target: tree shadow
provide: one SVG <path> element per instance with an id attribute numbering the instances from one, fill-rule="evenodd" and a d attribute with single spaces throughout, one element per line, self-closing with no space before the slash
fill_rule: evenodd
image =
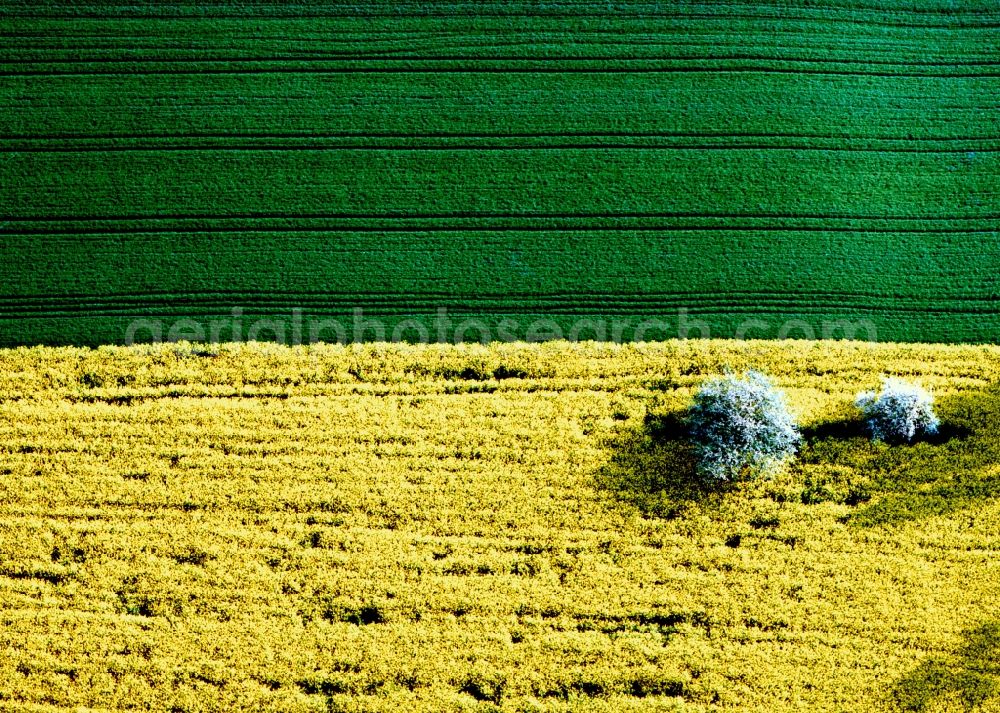
<path id="1" fill-rule="evenodd" d="M 894 445 L 871 441 L 857 412 L 845 407 L 841 412 L 802 429 L 803 440 L 797 457 L 792 463 L 792 476 L 805 474 L 801 489 L 794 493 L 780 487 L 770 489 L 768 495 L 785 503 L 790 496 L 807 505 L 828 501 L 849 505 L 853 510 L 840 519 L 847 524 L 860 527 L 891 526 L 935 516 L 951 514 L 1000 499 L 1000 405 L 1000 390 L 961 393 L 940 399 L 936 408 L 942 422 L 938 433 L 911 444 Z M 739 483 L 710 483 L 697 476 L 695 457 L 682 410 L 665 413 L 647 415 L 641 425 L 616 431 L 604 444 L 611 454 L 610 460 L 594 474 L 596 487 L 639 509 L 646 517 L 676 518 L 693 505 L 711 509 L 723 505 L 725 495 L 743 484 Z"/>
<path id="2" fill-rule="evenodd" d="M 848 414 L 803 428 L 804 441 L 798 458 L 801 464 L 837 466 L 837 470 L 863 482 L 867 497 L 851 503 L 858 508 L 842 519 L 849 524 L 864 526 L 891 525 L 956 512 L 1000 497 L 1000 443 L 996 436 L 1000 422 L 1000 395 L 995 390 L 955 395 L 941 399 L 937 407 L 942 423 L 938 433 L 911 444 L 893 445 L 871 441 L 857 414 Z"/>
<path id="3" fill-rule="evenodd" d="M 827 439 L 838 439 L 842 440 L 862 438 L 869 440 L 870 436 L 862 420 L 858 417 L 814 424 L 800 430 L 806 444 Z M 972 434 L 971 429 L 962 425 L 950 423 L 942 423 L 936 433 L 920 438 L 919 442 L 934 445 L 940 445 L 956 439 L 961 440 L 969 438 Z M 897 444 L 905 446 L 914 444 Z"/>
<path id="4" fill-rule="evenodd" d="M 705 505 L 716 501 L 733 486 L 728 483 L 710 484 L 697 476 L 695 455 L 688 438 L 688 430 L 682 410 L 661 414 L 647 414 L 641 426 L 623 429 L 612 436 L 604 444 L 612 454 L 609 462 L 597 471 L 595 478 L 597 488 L 612 493 L 620 501 L 635 506 L 647 517 L 677 518 L 692 505 Z"/>
<path id="5" fill-rule="evenodd" d="M 918 713 L 950 704 L 949 709 L 960 706 L 967 711 L 976 711 L 988 702 L 993 703 L 1000 702 L 1000 621 L 993 621 L 966 632 L 964 645 L 951 656 L 927 659 L 894 685 L 890 694 L 890 702 L 896 709 L 910 713 Z"/>

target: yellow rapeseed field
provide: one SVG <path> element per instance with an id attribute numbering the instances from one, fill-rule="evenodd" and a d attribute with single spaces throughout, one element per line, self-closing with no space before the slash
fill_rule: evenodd
<path id="1" fill-rule="evenodd" d="M 1000 349 L 993 347 L 691 341 L 628 346 L 568 343 L 446 346 L 163 345 L 96 349 L 38 348 L 0 351 L 0 608 L 0 710 L 348 711 L 1000 711 Z M 699 384 L 712 375 L 751 368 L 767 371 L 786 392 L 807 438 L 796 461 L 775 478 L 707 494 L 690 485 L 690 459 L 675 420 Z M 940 438 L 912 446 L 873 445 L 859 433 L 852 397 L 892 373 L 932 389 L 944 424 Z"/>

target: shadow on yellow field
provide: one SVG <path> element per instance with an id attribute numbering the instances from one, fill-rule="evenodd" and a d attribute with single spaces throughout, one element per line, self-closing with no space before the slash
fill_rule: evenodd
<path id="1" fill-rule="evenodd" d="M 859 420 L 850 418 L 815 424 L 803 430 L 804 443 L 799 455 L 801 467 L 826 466 L 842 480 L 849 476 L 853 482 L 848 504 L 858 507 L 843 520 L 857 526 L 891 525 L 958 512 L 1000 497 L 1000 396 L 994 390 L 949 396 L 939 401 L 938 410 L 942 422 L 939 433 L 911 445 L 891 445 L 869 441 Z"/>
<path id="2" fill-rule="evenodd" d="M 680 516 L 691 504 L 710 505 L 718 502 L 732 486 L 725 484 L 707 484 L 697 477 L 695 456 L 688 439 L 682 412 L 676 411 L 663 414 L 647 414 L 641 426 L 622 429 L 610 438 L 606 444 L 611 454 L 609 461 L 597 473 L 595 478 L 597 487 L 611 493 L 619 500 L 638 508 L 645 516 L 672 519 Z"/>
<path id="3" fill-rule="evenodd" d="M 980 711 L 989 703 L 990 710 L 996 710 L 1000 703 L 1000 621 L 992 621 L 964 633 L 965 643 L 951 656 L 929 658 L 895 684 L 890 694 L 891 708 L 908 713 L 922 713 L 933 710 Z"/>
<path id="4" fill-rule="evenodd" d="M 798 455 L 779 482 L 766 483 L 760 492 L 774 500 L 812 505 L 829 502 L 846 505 L 853 509 L 841 519 L 848 524 L 863 527 L 896 524 L 963 511 L 1000 498 L 1000 394 L 993 390 L 947 396 L 939 401 L 938 412 L 942 420 L 938 434 L 908 445 L 894 445 L 870 441 L 858 414 L 846 406 L 840 414 L 802 429 L 803 441 Z M 707 484 L 696 477 L 694 452 L 689 444 L 681 410 L 660 414 L 647 414 L 641 426 L 623 427 L 605 442 L 610 455 L 607 463 L 596 472 L 595 485 L 650 517 L 676 518 L 695 503 L 704 509 L 722 503 L 726 493 L 739 488 L 740 484 Z"/>

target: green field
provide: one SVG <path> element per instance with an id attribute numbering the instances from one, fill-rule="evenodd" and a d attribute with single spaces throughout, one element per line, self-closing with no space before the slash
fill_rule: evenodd
<path id="1" fill-rule="evenodd" d="M 250 711 L 390 713 L 577 711 L 996 713 L 1000 710 L 1000 390 L 1000 349 L 795 342 L 676 342 L 644 345 L 353 346 L 189 345 L 121 348 L 0 350 L 0 709 L 7 711 Z M 667 426 L 690 402 L 694 388 L 726 369 L 764 369 L 786 393 L 806 439 L 798 457 L 777 477 L 714 493 L 693 488 L 686 447 Z M 873 444 L 861 434 L 851 399 L 889 373 L 918 381 L 935 393 L 942 435 L 910 447 Z"/>
<path id="2" fill-rule="evenodd" d="M 615 341 L 633 339 L 642 320 L 662 320 L 649 339 L 692 335 L 774 337 L 844 336 L 837 322 L 872 325 L 852 336 L 886 341 L 995 342 L 1000 334 L 1000 32 L 1000 9 L 990 0 L 593 3 L 448 2 L 87 4 L 2 0 L 0 15 L 0 345 L 121 343 L 137 317 L 164 322 L 193 317 L 203 326 L 240 308 L 248 318 L 290 318 L 292 311 L 349 325 L 355 308 L 393 329 L 412 317 L 428 327 L 440 308 L 456 320 L 482 319 L 495 339 L 501 319 L 517 323 L 511 334 L 524 340 L 532 320 L 551 319 L 556 336 L 568 336 L 581 318 L 629 323 L 619 334 L 585 334 Z"/>

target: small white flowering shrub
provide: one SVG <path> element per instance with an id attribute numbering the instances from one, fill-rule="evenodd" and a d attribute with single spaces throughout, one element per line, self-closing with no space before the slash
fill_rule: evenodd
<path id="1" fill-rule="evenodd" d="M 699 476 L 715 482 L 733 480 L 745 471 L 750 475 L 767 475 L 794 453 L 800 437 L 782 392 L 776 388 L 765 375 L 750 371 L 743 379 L 731 375 L 706 382 L 695 395 L 687 416 L 689 432 L 697 460 Z"/>
<path id="2" fill-rule="evenodd" d="M 940 422 L 933 409 L 933 397 L 923 387 L 898 379 L 890 378 L 884 380 L 882 393 L 864 392 L 857 396 L 856 405 L 862 412 L 867 429 L 873 439 L 891 443 L 910 443 L 920 436 L 932 435 L 937 433 Z"/>

